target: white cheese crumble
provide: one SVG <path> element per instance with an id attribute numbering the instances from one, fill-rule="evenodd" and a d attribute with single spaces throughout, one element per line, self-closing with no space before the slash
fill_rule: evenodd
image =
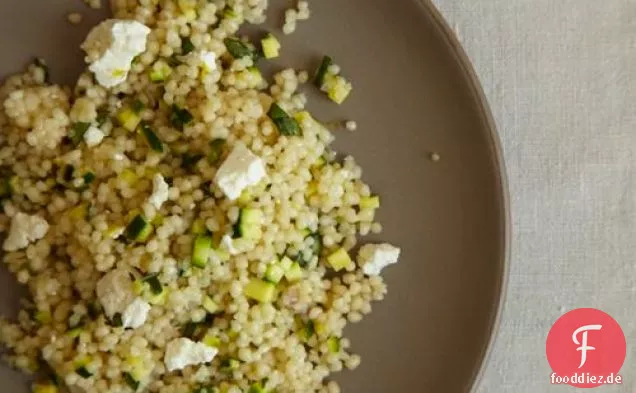
<path id="1" fill-rule="evenodd" d="M 92 124 L 85 133 L 83 137 L 88 147 L 93 147 L 99 145 L 102 141 L 106 135 L 97 127 Z"/>
<path id="2" fill-rule="evenodd" d="M 90 32 L 82 45 L 82 49 L 87 53 L 86 61 L 90 63 L 89 68 L 95 75 L 97 82 L 104 87 L 113 87 L 125 81 L 130 70 L 134 57 L 145 51 L 147 38 L 151 30 L 141 23 L 133 20 L 123 20 L 111 19 L 103 22 L 97 26 Z"/>
<path id="3" fill-rule="evenodd" d="M 223 163 L 217 172 L 215 178 L 215 182 L 230 200 L 236 200 L 245 188 L 257 184 L 260 180 L 266 176 L 265 165 L 262 159 L 254 154 L 246 147 L 242 144 L 238 144 L 233 150 Z"/>
<path id="4" fill-rule="evenodd" d="M 122 322 L 124 328 L 131 328 L 135 329 L 142 326 L 145 322 L 148 316 L 148 314 L 151 308 L 150 304 L 145 301 L 142 298 L 136 297 L 133 302 L 128 305 L 122 314 Z"/>
<path id="5" fill-rule="evenodd" d="M 225 234 L 222 238 L 221 243 L 221 247 L 228 251 L 231 255 L 235 255 L 239 253 L 240 251 L 236 248 L 234 246 L 234 240 L 231 235 Z"/>
<path id="6" fill-rule="evenodd" d="M 156 210 L 159 210 L 163 204 L 168 200 L 169 196 L 169 186 L 162 175 L 157 173 L 153 178 L 153 192 L 149 198 L 148 202 L 154 206 Z"/>
<path id="7" fill-rule="evenodd" d="M 124 269 L 115 269 L 103 276 L 98 282 L 96 288 L 96 294 L 103 308 L 106 315 L 111 318 L 118 313 L 122 314 L 135 299 L 136 295 L 133 288 L 133 283 L 129 272 Z"/>
<path id="8" fill-rule="evenodd" d="M 216 56 L 215 52 L 209 51 L 202 51 L 199 55 L 200 61 L 201 59 L 202 68 L 203 68 L 205 72 L 210 72 L 216 69 Z"/>
<path id="9" fill-rule="evenodd" d="M 211 362 L 219 351 L 217 349 L 202 343 L 198 343 L 186 338 L 178 338 L 169 342 L 166 347 L 164 362 L 168 371 L 181 370 L 188 366 Z"/>
<path id="10" fill-rule="evenodd" d="M 46 220 L 36 215 L 31 216 L 21 212 L 18 212 L 12 219 L 10 229 L 7 237 L 4 242 L 3 247 L 4 251 L 16 251 L 27 247 L 31 241 L 33 242 L 43 238 L 46 234 L 49 228 L 49 225 Z"/>
<path id="11" fill-rule="evenodd" d="M 367 275 L 371 276 L 375 276 L 379 275 L 382 269 L 389 265 L 397 263 L 400 255 L 400 249 L 388 243 L 384 243 L 382 244 L 368 244 L 361 247 L 358 254 L 358 265 L 362 267 L 363 272 Z"/>

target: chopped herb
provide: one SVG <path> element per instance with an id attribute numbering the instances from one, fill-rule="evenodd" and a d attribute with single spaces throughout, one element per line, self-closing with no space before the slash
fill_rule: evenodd
<path id="1" fill-rule="evenodd" d="M 139 387 L 140 383 L 140 382 L 135 379 L 130 373 L 124 371 L 123 376 L 124 380 L 129 387 L 134 391 L 137 391 Z"/>
<path id="2" fill-rule="evenodd" d="M 182 167 L 187 170 L 190 171 L 194 168 L 197 163 L 204 157 L 204 155 L 199 153 L 192 153 L 186 152 L 182 157 Z"/>
<path id="3" fill-rule="evenodd" d="M 82 366 L 78 368 L 77 367 L 76 372 L 77 374 L 84 378 L 88 378 L 92 377 L 93 374 L 87 370 L 85 366 Z"/>
<path id="4" fill-rule="evenodd" d="M 182 64 L 182 63 L 178 58 L 176 55 L 172 55 L 172 56 L 166 59 L 166 63 L 167 62 L 169 66 L 173 67 L 173 68 L 178 66 Z"/>
<path id="5" fill-rule="evenodd" d="M 145 106 L 142 101 L 138 100 L 140 99 L 136 99 L 132 102 L 131 106 L 131 110 L 136 114 L 139 114 L 145 107 Z"/>
<path id="6" fill-rule="evenodd" d="M 290 136 L 298 136 L 302 135 L 302 131 L 297 121 L 288 115 L 277 103 L 273 103 L 268 111 L 268 115 L 274 123 L 278 129 L 281 135 Z"/>
<path id="7" fill-rule="evenodd" d="M 0 198 L 6 198 L 11 197 L 12 193 L 13 193 L 13 189 L 11 185 L 11 178 L 7 177 L 8 178 L 4 178 L 0 179 Z"/>
<path id="8" fill-rule="evenodd" d="M 150 235 L 152 232 L 152 226 L 142 215 L 138 214 L 131 221 L 126 228 L 125 232 L 127 239 L 141 242 L 145 241 Z"/>
<path id="9" fill-rule="evenodd" d="M 157 135 L 150 126 L 147 122 L 141 122 L 141 128 L 142 132 L 149 146 L 152 150 L 160 153 L 164 153 L 164 148 L 163 144 Z"/>
<path id="10" fill-rule="evenodd" d="M 232 57 L 236 59 L 240 59 L 246 57 L 250 57 L 255 62 L 261 58 L 259 51 L 252 45 L 244 42 L 237 38 L 227 38 L 223 40 L 228 51 Z"/>
<path id="11" fill-rule="evenodd" d="M 211 149 L 208 155 L 208 162 L 211 164 L 215 164 L 221 158 L 226 141 L 225 139 L 215 139 L 210 142 L 210 147 Z"/>
<path id="12" fill-rule="evenodd" d="M 99 126 L 102 126 L 108 119 L 110 115 L 108 108 L 104 106 L 103 106 L 98 109 L 97 110 L 97 114 L 96 121 Z"/>
<path id="13" fill-rule="evenodd" d="M 193 338 L 199 326 L 199 324 L 195 322 L 188 322 L 184 327 L 183 332 L 183 336 L 189 338 Z"/>
<path id="14" fill-rule="evenodd" d="M 193 116 L 188 110 L 184 108 L 180 108 L 176 105 L 172 105 L 172 112 L 170 115 L 170 121 L 173 126 L 183 131 L 184 126 L 188 124 L 193 120 Z"/>
<path id="15" fill-rule="evenodd" d="M 314 78 L 314 85 L 319 88 L 323 88 L 322 87 L 324 83 L 325 75 L 326 75 L 329 68 L 333 63 L 333 62 L 332 58 L 328 56 L 324 56 Z"/>
<path id="16" fill-rule="evenodd" d="M 227 359 L 222 360 L 220 364 L 220 371 L 224 372 L 228 372 L 232 371 L 236 369 L 240 366 L 240 362 L 238 360 L 230 358 L 225 358 Z"/>
<path id="17" fill-rule="evenodd" d="M 71 133 L 68 136 L 72 143 L 72 144 L 76 146 L 80 144 L 83 139 L 84 135 L 90 126 L 90 123 L 84 122 L 77 122 L 72 125 Z"/>
<path id="18" fill-rule="evenodd" d="M 86 172 L 83 176 L 85 186 L 90 184 L 95 180 L 96 176 L 94 173 L 90 172 Z"/>
<path id="19" fill-rule="evenodd" d="M 123 322 L 121 313 L 117 313 L 113 315 L 111 322 L 113 326 L 117 327 L 121 327 L 123 326 Z"/>
<path id="20" fill-rule="evenodd" d="M 153 274 L 142 279 L 142 281 L 146 282 L 150 287 L 151 291 L 154 295 L 158 295 L 162 293 L 163 292 L 163 288 L 161 283 L 158 278 L 158 274 Z"/>
<path id="21" fill-rule="evenodd" d="M 186 37 L 182 39 L 182 54 L 185 55 L 186 55 L 193 51 L 195 48 L 191 40 L 187 37 Z"/>
<path id="22" fill-rule="evenodd" d="M 44 74 L 44 79 L 45 83 L 49 83 L 50 81 L 50 72 L 49 68 L 44 59 L 40 58 L 36 58 L 33 63 L 38 67 L 42 69 Z"/>
<path id="23" fill-rule="evenodd" d="M 68 164 L 64 166 L 62 174 L 62 179 L 67 183 L 72 181 L 75 169 L 73 165 Z"/>

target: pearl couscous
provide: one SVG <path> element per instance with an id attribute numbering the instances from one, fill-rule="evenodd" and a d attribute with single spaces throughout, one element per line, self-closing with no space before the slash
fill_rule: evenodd
<path id="1" fill-rule="evenodd" d="M 24 73 L 8 78 L 0 89 L 0 187 L 4 264 L 31 292 L 16 320 L 0 319 L 0 343 L 8 350 L 6 358 L 14 367 L 39 376 L 32 390 L 37 393 L 76 392 L 247 393 L 340 392 L 330 374 L 361 364 L 342 332 L 348 322 L 357 323 L 387 291 L 379 270 L 397 261 L 400 249 L 387 245 L 367 248 L 361 258 L 351 255 L 359 236 L 382 231 L 374 216 L 381 201 L 361 179 L 362 171 L 351 156 L 336 160 L 330 131 L 305 111 L 306 98 L 297 88 L 310 80 L 306 71 L 282 70 L 270 84 L 257 68 L 262 56 L 256 46 L 236 35 L 243 22 L 264 22 L 267 0 L 202 1 L 190 0 L 111 0 L 114 18 L 99 25 L 82 46 L 89 64 L 73 88 L 51 84 L 46 63 L 38 58 Z M 281 46 L 272 34 L 266 35 L 269 57 L 276 57 Z M 292 22 L 308 15 L 307 3 L 301 1 Z M 335 79 L 340 69 L 323 67 L 322 75 Z M 347 122 L 347 129 L 357 129 L 356 122 Z"/>

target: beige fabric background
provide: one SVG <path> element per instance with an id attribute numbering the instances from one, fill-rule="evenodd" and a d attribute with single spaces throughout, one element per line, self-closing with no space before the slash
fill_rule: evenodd
<path id="1" fill-rule="evenodd" d="M 521 393 L 577 391 L 572 387 L 549 385 L 550 370 L 545 357 L 545 340 L 551 324 L 564 312 L 578 307 L 596 307 L 608 312 L 622 325 L 627 339 L 628 356 L 621 372 L 625 380 L 624 385 L 596 388 L 600 392 L 636 392 L 636 0 L 434 0 L 442 12 L 456 30 L 480 77 L 496 119 L 503 144 L 510 182 L 514 232 L 509 286 L 501 330 L 478 393 L 507 392 Z"/>

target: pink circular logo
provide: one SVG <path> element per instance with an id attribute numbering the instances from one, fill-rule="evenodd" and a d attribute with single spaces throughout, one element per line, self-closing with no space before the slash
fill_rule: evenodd
<path id="1" fill-rule="evenodd" d="M 551 383 L 562 383 L 581 388 L 590 388 L 608 384 L 622 383 L 622 379 L 618 374 L 624 362 L 626 355 L 626 342 L 624 334 L 620 326 L 611 316 L 604 312 L 593 308 L 581 308 L 570 311 L 558 319 L 552 327 L 548 335 L 546 343 L 546 353 L 548 361 L 553 371 L 551 378 Z"/>

